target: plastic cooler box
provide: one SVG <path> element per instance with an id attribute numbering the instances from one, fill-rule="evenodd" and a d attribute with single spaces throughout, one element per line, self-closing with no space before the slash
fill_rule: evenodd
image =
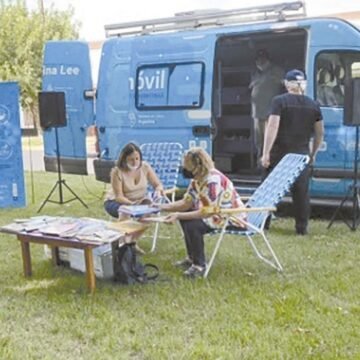
<path id="1" fill-rule="evenodd" d="M 110 244 L 106 244 L 93 249 L 94 272 L 96 277 L 105 279 L 109 279 L 113 277 L 113 268 L 111 246 Z M 59 249 L 59 254 L 60 260 L 65 262 L 69 264 L 70 268 L 83 272 L 87 271 L 86 270 L 84 252 L 82 249 L 65 248 L 61 247 Z M 51 251 L 49 247 L 45 245 L 45 255 L 49 258 L 51 258 Z"/>

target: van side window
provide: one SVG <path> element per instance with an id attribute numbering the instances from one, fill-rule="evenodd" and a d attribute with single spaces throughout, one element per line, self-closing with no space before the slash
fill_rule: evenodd
<path id="1" fill-rule="evenodd" d="M 201 97 L 200 99 L 202 84 L 202 64 L 192 64 L 182 65 L 180 64 L 175 67 L 170 77 L 169 82 L 169 106 L 182 106 L 197 107 L 200 105 Z"/>
<path id="2" fill-rule="evenodd" d="M 321 106 L 328 107 L 344 107 L 345 81 L 353 77 L 352 70 L 352 65 L 360 62 L 360 53 L 351 51 L 337 51 L 335 52 L 321 52 L 316 59 L 316 76 L 315 97 Z"/>
<path id="3" fill-rule="evenodd" d="M 139 110 L 154 109 L 181 108 L 198 108 L 202 106 L 203 98 L 203 90 L 204 64 L 195 62 L 188 63 L 151 65 L 138 68 L 136 80 L 136 89 L 135 96 L 136 106 Z"/>

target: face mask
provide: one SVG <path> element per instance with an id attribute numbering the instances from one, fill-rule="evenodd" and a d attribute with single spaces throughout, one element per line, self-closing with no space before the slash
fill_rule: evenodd
<path id="1" fill-rule="evenodd" d="M 183 167 L 182 170 L 182 175 L 185 177 L 183 178 L 190 179 L 194 178 L 194 173 L 193 175 L 192 171 L 190 171 Z"/>
<path id="2" fill-rule="evenodd" d="M 133 171 L 138 169 L 138 166 L 133 166 L 129 164 L 127 164 L 128 169 L 132 171 Z"/>

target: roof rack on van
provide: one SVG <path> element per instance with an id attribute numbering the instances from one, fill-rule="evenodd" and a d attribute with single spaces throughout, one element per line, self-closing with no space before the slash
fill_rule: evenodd
<path id="1" fill-rule="evenodd" d="M 203 27 L 219 26 L 227 24 L 249 23 L 274 20 L 283 21 L 289 18 L 306 16 L 306 11 L 304 1 L 293 1 L 268 5 L 227 10 L 216 10 L 218 9 L 192 11 L 179 13 L 172 17 L 114 24 L 105 25 L 106 38 L 111 37 L 131 35 L 143 35 L 158 32 L 166 32 L 193 29 Z"/>

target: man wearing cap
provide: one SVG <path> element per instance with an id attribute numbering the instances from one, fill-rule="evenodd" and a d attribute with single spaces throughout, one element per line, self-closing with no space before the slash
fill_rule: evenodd
<path id="1" fill-rule="evenodd" d="M 251 92 L 252 116 L 254 120 L 254 124 L 255 144 L 257 152 L 257 155 L 259 166 L 261 157 L 264 138 L 265 127 L 269 113 L 272 98 L 282 92 L 282 83 L 284 72 L 280 67 L 272 63 L 271 64 L 269 53 L 264 49 L 257 50 L 255 61 L 256 65 L 256 69 L 252 76 L 251 82 L 249 86 Z"/>
<path id="2" fill-rule="evenodd" d="M 310 164 L 314 163 L 316 154 L 322 142 L 324 130 L 323 125 L 322 116 L 319 105 L 309 97 L 304 95 L 304 91 L 306 86 L 306 78 L 304 73 L 299 70 L 295 69 L 288 72 L 285 76 L 285 86 L 288 92 L 275 97 L 272 101 L 270 114 L 265 134 L 263 155 L 261 161 L 268 174 L 287 153 L 309 154 L 310 158 Z M 307 227 L 310 214 L 309 181 L 310 173 L 310 169 L 308 166 L 303 172 L 292 187 L 291 192 L 293 202 L 295 221 L 295 229 L 297 234 L 302 235 L 307 234 Z M 310 139 L 314 136 L 311 149 L 310 148 Z"/>

